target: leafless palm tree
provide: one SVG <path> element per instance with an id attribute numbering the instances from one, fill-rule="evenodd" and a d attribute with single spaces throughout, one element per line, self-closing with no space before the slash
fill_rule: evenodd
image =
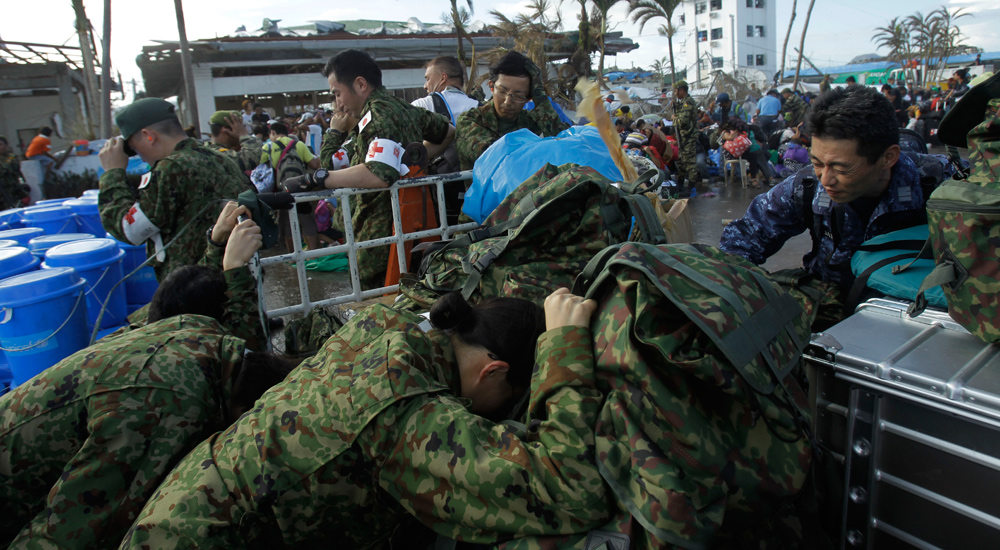
<path id="1" fill-rule="evenodd" d="M 598 72 L 598 76 L 599 86 L 606 89 L 607 87 L 604 81 L 603 75 L 605 58 L 606 40 L 606 35 L 609 30 L 608 17 L 608 13 L 613 6 L 626 0 L 593 0 L 595 13 L 599 18 L 599 27 L 598 32 L 600 48 L 600 54 Z"/>
<path id="2" fill-rule="evenodd" d="M 785 68 L 785 62 L 787 54 L 787 47 L 793 24 L 796 17 L 797 0 L 793 0 L 793 3 L 790 20 L 784 41 L 782 50 L 781 61 L 778 77 L 775 81 L 776 85 L 783 76 Z"/>
<path id="3" fill-rule="evenodd" d="M 804 53 L 804 44 L 812 10 L 814 6 L 815 0 L 810 0 L 810 2 L 804 24 L 800 40 L 799 53 L 799 57 L 797 62 L 795 76 L 792 87 L 793 91 L 797 87 L 802 60 Z"/>

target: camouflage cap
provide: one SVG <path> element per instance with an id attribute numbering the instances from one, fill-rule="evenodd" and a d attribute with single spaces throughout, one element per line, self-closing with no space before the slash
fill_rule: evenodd
<path id="1" fill-rule="evenodd" d="M 781 89 L 781 93 L 794 93 L 792 89 L 788 87 L 787 87 L 782 90 Z"/>
<path id="2" fill-rule="evenodd" d="M 975 80 L 985 79 L 973 86 L 948 112 L 941 120 L 937 134 L 940 141 L 948 145 L 964 148 L 968 146 L 967 137 L 968 132 L 983 121 L 985 116 L 987 105 L 990 99 L 1000 98 L 1000 72 L 990 76 L 984 75 Z"/>
<path id="3" fill-rule="evenodd" d="M 685 80 L 681 80 L 674 83 L 673 86 L 676 89 L 688 89 L 688 84 Z"/>
<path id="4" fill-rule="evenodd" d="M 236 111 L 223 110 L 221 111 L 217 111 L 210 116 L 209 123 L 212 124 L 217 124 L 228 127 L 228 118 L 231 116 L 240 116 L 240 113 Z"/>
<path id="5" fill-rule="evenodd" d="M 160 98 L 143 98 L 122 109 L 115 117 L 115 121 L 121 132 L 122 137 L 126 140 L 143 129 L 153 124 L 172 118 L 177 118 L 174 105 Z"/>

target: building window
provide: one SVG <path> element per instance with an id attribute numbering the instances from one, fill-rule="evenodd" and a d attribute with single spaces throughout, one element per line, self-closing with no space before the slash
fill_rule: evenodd
<path id="1" fill-rule="evenodd" d="M 765 65 L 765 55 L 763 54 L 757 54 L 756 57 L 756 64 L 757 66 L 761 66 Z"/>
<path id="2" fill-rule="evenodd" d="M 708 65 L 706 60 L 703 59 L 699 61 L 699 66 L 703 69 L 708 69 Z"/>
<path id="3" fill-rule="evenodd" d="M 695 13 L 697 14 L 701 14 L 706 12 L 706 3 L 704 2 L 697 2 L 695 5 Z"/>
<path id="4" fill-rule="evenodd" d="M 707 41 L 708 37 L 708 32 L 706 31 L 698 31 L 697 36 L 698 36 L 698 40 L 699 42 L 703 42 Z"/>
<path id="5" fill-rule="evenodd" d="M 754 55 L 752 54 L 747 54 L 747 58 L 746 65 L 749 66 L 754 66 Z"/>
<path id="6" fill-rule="evenodd" d="M 722 0 L 710 0 L 711 11 L 715 11 L 723 9 L 722 8 Z"/>
<path id="7" fill-rule="evenodd" d="M 765 6 L 765 0 L 754 0 L 754 7 L 763 9 Z"/>
<path id="8" fill-rule="evenodd" d="M 711 31 L 711 39 L 714 40 L 718 40 L 723 38 L 723 29 L 721 28 L 713 28 Z"/>
<path id="9" fill-rule="evenodd" d="M 723 68 L 724 64 L 724 58 L 722 57 L 712 57 L 712 68 L 716 69 L 720 69 Z"/>
<path id="10" fill-rule="evenodd" d="M 755 26 L 755 31 L 754 36 L 759 37 L 765 37 L 765 31 L 764 26 Z"/>
<path id="11" fill-rule="evenodd" d="M 746 7 L 749 8 L 753 8 L 754 6 L 754 0 L 746 0 Z"/>
<path id="12" fill-rule="evenodd" d="M 685 23 L 685 15 L 683 14 L 682 13 L 679 17 L 679 26 L 683 26 Z"/>
<path id="13" fill-rule="evenodd" d="M 747 25 L 746 30 L 747 34 L 745 35 L 748 37 L 753 37 L 754 35 L 754 26 L 750 25 Z"/>

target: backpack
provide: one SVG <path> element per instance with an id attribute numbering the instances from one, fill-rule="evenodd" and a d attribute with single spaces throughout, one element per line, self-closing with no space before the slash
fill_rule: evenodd
<path id="1" fill-rule="evenodd" d="M 861 244 L 851 258 L 851 268 L 855 276 L 855 280 L 847 296 L 846 305 L 848 311 L 853 311 L 860 303 L 873 296 L 886 296 L 911 301 L 915 300 L 921 283 L 934 267 L 932 259 L 919 257 L 928 237 L 928 228 L 926 224 L 894 231 L 874 237 Z M 935 288 L 925 293 L 931 306 L 946 308 L 946 301 L 940 289 Z M 896 266 L 906 265 L 905 272 Z"/>
<path id="2" fill-rule="evenodd" d="M 274 180 L 276 185 L 284 191 L 284 182 L 290 178 L 303 175 L 307 173 L 307 166 L 295 150 L 298 142 L 297 138 L 289 136 L 291 141 L 284 147 L 274 168 Z M 312 212 L 313 206 L 309 203 L 299 203 L 295 205 L 297 214 L 308 214 Z M 268 159 L 270 162 L 270 154 Z"/>
<path id="3" fill-rule="evenodd" d="M 918 315 L 928 304 L 922 292 L 941 284 L 946 299 L 950 316 L 976 336 L 987 342 L 1000 342 L 1000 262 L 1000 144 L 1000 99 L 990 99 L 984 121 L 968 132 L 970 172 L 966 180 L 949 179 L 931 194 L 927 206 L 931 244 L 937 265 L 920 287 L 921 293 L 907 312 L 912 316 Z"/>
<path id="4" fill-rule="evenodd" d="M 457 225 L 460 216 L 466 190 L 466 181 L 459 180 L 444 184 L 446 217 L 448 225 Z M 455 142 L 453 142 L 442 154 L 429 162 L 427 168 L 428 174 L 433 175 L 454 173 L 461 170 Z M 441 93 L 434 92 L 430 94 L 434 105 L 434 112 L 448 117 L 452 126 L 457 126 L 456 118 Z M 434 194 L 434 200 L 438 199 Z"/>
<path id="5" fill-rule="evenodd" d="M 512 540 L 504 548 L 584 548 L 580 543 L 594 535 L 626 537 L 620 548 L 739 548 L 738 540 L 754 541 L 755 548 L 782 532 L 776 522 L 779 508 L 803 489 L 811 459 L 808 405 L 800 353 L 810 338 L 809 318 L 796 300 L 764 271 L 743 259 L 706 245 L 658 245 L 630 242 L 608 247 L 594 256 L 574 282 L 572 293 L 594 299 L 598 305 L 591 319 L 596 385 L 607 396 L 595 428 L 594 460 L 613 497 L 610 522 L 589 533 L 556 538 Z"/>
<path id="6" fill-rule="evenodd" d="M 647 242 L 662 243 L 666 241 L 665 232 L 648 198 L 639 192 L 644 180 L 620 188 L 590 167 L 568 164 L 558 167 L 547 164 L 505 198 L 481 226 L 450 241 L 432 243 L 422 257 L 416 274 L 405 274 L 400 281 L 401 297 L 396 306 L 421 311 L 427 311 L 439 297 L 451 291 L 461 291 L 466 298 L 474 302 L 493 296 L 520 297 L 540 304 L 556 288 L 569 286 L 594 254 L 609 245 L 629 240 L 634 224 L 638 234 Z"/>

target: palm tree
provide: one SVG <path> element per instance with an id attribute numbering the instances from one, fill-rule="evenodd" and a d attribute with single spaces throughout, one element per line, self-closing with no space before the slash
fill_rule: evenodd
<path id="1" fill-rule="evenodd" d="M 796 14 L 797 0 L 793 0 L 793 3 L 789 25 L 786 34 L 783 45 L 781 59 L 781 63 L 778 75 L 778 78 L 775 79 L 774 83 L 776 86 L 782 77 L 785 69 L 785 64 L 787 53 L 787 46 Z"/>
<path id="2" fill-rule="evenodd" d="M 662 58 L 660 59 L 654 60 L 651 69 L 658 77 L 658 85 L 662 87 L 664 83 L 665 73 L 668 67 L 666 58 Z"/>
<path id="3" fill-rule="evenodd" d="M 512 19 L 496 10 L 490 12 L 499 22 L 494 26 L 494 35 L 503 38 L 512 45 L 512 49 L 521 52 L 529 58 L 542 70 L 543 84 L 548 74 L 548 57 L 546 53 L 546 41 L 557 37 L 553 34 L 561 28 L 561 18 L 555 9 L 556 17 L 552 18 L 547 13 L 552 5 L 548 0 L 531 0 L 528 13 L 518 14 Z M 510 50 L 504 48 L 496 48 L 486 53 L 487 60 L 495 61 Z M 482 84 L 482 78 L 476 85 Z"/>
<path id="4" fill-rule="evenodd" d="M 463 39 L 468 39 L 471 45 L 472 43 L 471 37 L 468 36 L 465 30 L 465 25 L 469 23 L 474 12 L 473 0 L 466 0 L 468 8 L 458 6 L 458 0 L 450 0 L 451 6 L 451 21 L 455 27 L 457 40 L 457 57 L 463 65 L 467 65 L 463 45 Z"/>
<path id="5" fill-rule="evenodd" d="M 639 23 L 641 33 L 646 23 L 653 19 L 662 18 L 666 19 L 666 25 L 661 25 L 658 30 L 660 35 L 667 37 L 672 82 L 676 80 L 676 72 L 674 66 L 674 58 L 672 40 L 677 28 L 673 25 L 672 16 L 675 10 L 680 4 L 682 0 L 629 0 L 629 11 L 633 23 Z"/>
<path id="6" fill-rule="evenodd" d="M 800 41 L 800 45 L 798 50 L 799 56 L 796 68 L 795 76 L 792 89 L 796 89 L 798 83 L 804 48 L 804 43 L 815 0 L 810 0 L 810 2 L 804 24 Z"/>
<path id="7" fill-rule="evenodd" d="M 884 48 L 888 50 L 887 58 L 891 61 L 898 62 L 902 67 L 910 50 L 910 40 L 911 30 L 909 25 L 898 17 L 894 17 L 883 27 L 876 27 L 875 32 L 871 40 L 875 43 L 877 48 Z"/>
<path id="8" fill-rule="evenodd" d="M 595 15 L 599 17 L 599 26 L 598 33 L 600 44 L 600 53 L 598 74 L 599 84 L 602 88 L 608 89 L 604 82 L 603 74 L 605 57 L 605 51 L 606 35 L 609 31 L 608 20 L 608 13 L 613 6 L 625 0 L 593 0 L 595 12 Z"/>

